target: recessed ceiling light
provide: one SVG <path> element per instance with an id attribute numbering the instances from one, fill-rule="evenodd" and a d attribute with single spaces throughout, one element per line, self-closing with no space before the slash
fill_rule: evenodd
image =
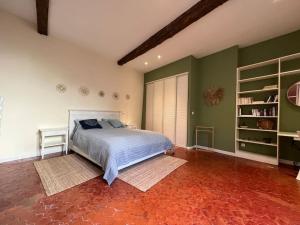
<path id="1" fill-rule="evenodd" d="M 161 59 L 161 55 L 158 55 L 157 58 L 160 59 Z"/>
<path id="2" fill-rule="evenodd" d="M 144 62 L 144 65 L 147 66 L 148 64 L 148 62 Z"/>

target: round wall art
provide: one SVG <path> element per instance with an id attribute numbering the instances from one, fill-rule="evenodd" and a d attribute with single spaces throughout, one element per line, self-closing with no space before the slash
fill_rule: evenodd
<path id="1" fill-rule="evenodd" d="M 119 94 L 116 92 L 114 92 L 112 96 L 114 98 L 112 99 L 118 100 L 119 98 Z"/>
<path id="2" fill-rule="evenodd" d="M 99 91 L 98 94 L 100 97 L 104 97 L 105 96 L 105 92 L 103 91 Z"/>
<path id="3" fill-rule="evenodd" d="M 215 106 L 219 104 L 222 100 L 224 96 L 224 89 L 222 88 L 208 88 L 205 92 L 204 90 L 203 96 L 207 105 L 210 106 Z"/>
<path id="4" fill-rule="evenodd" d="M 57 92 L 61 93 L 65 93 L 66 91 L 66 86 L 63 84 L 57 84 L 56 87 Z"/>
<path id="5" fill-rule="evenodd" d="M 89 95 L 90 92 L 88 88 L 83 86 L 79 88 L 79 92 L 82 96 L 86 96 Z"/>

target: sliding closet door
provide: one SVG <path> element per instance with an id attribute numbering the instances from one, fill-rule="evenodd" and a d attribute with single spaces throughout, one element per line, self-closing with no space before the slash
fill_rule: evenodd
<path id="1" fill-rule="evenodd" d="M 154 84 L 154 89 L 153 108 L 153 129 L 151 130 L 162 133 L 163 131 L 163 100 L 164 84 L 163 80 L 159 81 L 156 81 Z"/>
<path id="2" fill-rule="evenodd" d="M 146 85 L 146 130 L 152 130 L 153 128 L 153 107 L 154 89 L 154 83 L 151 83 Z"/>
<path id="3" fill-rule="evenodd" d="M 173 78 L 168 78 L 164 80 L 164 98 L 163 119 L 163 134 L 169 138 L 172 142 L 173 143 L 175 143 L 175 133 L 176 125 L 175 127 L 176 119 L 176 77 L 171 77 Z"/>
<path id="4" fill-rule="evenodd" d="M 176 144 L 177 146 L 186 147 L 187 145 L 187 119 L 188 99 L 188 75 L 184 75 L 182 76 L 178 76 L 177 79 L 177 95 L 176 116 Z"/>

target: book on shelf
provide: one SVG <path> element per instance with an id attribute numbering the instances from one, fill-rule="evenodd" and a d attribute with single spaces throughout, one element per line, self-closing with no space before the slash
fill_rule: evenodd
<path id="1" fill-rule="evenodd" d="M 270 95 L 267 99 L 266 102 L 269 103 L 279 102 L 278 101 L 278 94 L 274 95 Z"/>
<path id="2" fill-rule="evenodd" d="M 278 88 L 278 85 L 266 85 L 268 86 L 264 86 L 263 90 L 275 89 Z"/>
<path id="3" fill-rule="evenodd" d="M 253 97 L 243 97 L 238 99 L 238 103 L 239 105 L 248 104 L 252 104 L 253 100 Z"/>
<path id="4" fill-rule="evenodd" d="M 266 102 L 263 101 L 253 101 L 252 104 L 262 104 Z"/>
<path id="5" fill-rule="evenodd" d="M 271 95 L 266 98 L 264 102 L 263 100 L 254 101 L 254 98 L 252 97 L 242 97 L 238 99 L 238 105 L 243 105 L 256 104 L 273 103 L 279 102 L 278 101 L 278 96 L 277 94 L 275 95 Z"/>
<path id="6" fill-rule="evenodd" d="M 257 108 L 251 109 L 251 113 L 249 114 L 243 114 L 241 107 L 239 107 L 238 114 L 240 116 L 251 116 L 258 117 L 265 116 L 263 117 L 272 116 L 277 116 L 277 110 L 275 106 L 274 106 L 270 108 L 258 109 Z"/>

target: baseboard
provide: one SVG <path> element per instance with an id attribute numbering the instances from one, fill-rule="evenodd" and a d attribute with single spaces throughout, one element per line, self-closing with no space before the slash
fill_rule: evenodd
<path id="1" fill-rule="evenodd" d="M 13 161 L 24 160 L 36 157 L 40 157 L 41 155 L 39 151 L 35 150 L 34 153 L 30 153 L 13 157 L 4 158 L 0 158 L 0 163 L 12 162 Z M 45 151 L 45 155 L 61 152 L 62 150 L 62 148 L 58 146 L 58 147 L 49 148 Z"/>
<path id="2" fill-rule="evenodd" d="M 240 158 L 251 160 L 274 165 L 278 165 L 277 160 L 276 158 L 262 155 L 257 154 L 253 153 L 240 151 L 236 152 L 231 152 L 214 148 L 203 146 L 201 146 L 197 145 L 199 146 L 194 146 L 194 148 L 198 148 L 214 152 L 222 154 Z"/>
<path id="3" fill-rule="evenodd" d="M 192 147 L 195 148 L 202 149 L 210 151 L 215 152 L 226 155 L 233 156 L 235 157 L 237 155 L 233 152 L 231 152 L 223 150 L 218 149 L 205 146 L 196 145 Z"/>
<path id="4" fill-rule="evenodd" d="M 17 156 L 4 158 L 0 158 L 0 163 L 10 162 L 15 161 L 27 159 L 37 157 L 37 154 L 35 154 L 29 153 L 31 154 L 26 154 Z"/>
<path id="5" fill-rule="evenodd" d="M 262 155 L 249 152 L 243 151 L 236 151 L 236 157 L 242 158 L 255 161 L 269 164 L 274 165 L 278 165 L 278 163 L 277 158 L 269 156 Z"/>
<path id="6" fill-rule="evenodd" d="M 279 162 L 280 163 L 282 164 L 294 166 L 294 163 L 296 162 L 292 161 L 283 159 L 280 159 Z"/>

